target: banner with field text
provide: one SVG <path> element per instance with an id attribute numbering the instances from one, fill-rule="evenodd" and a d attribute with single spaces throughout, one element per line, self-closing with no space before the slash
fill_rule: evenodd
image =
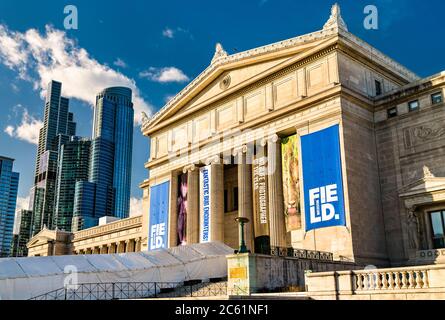
<path id="1" fill-rule="evenodd" d="M 170 184 L 167 180 L 167 182 L 157 185 L 150 187 L 150 209 L 149 232 L 149 250 L 155 250 L 168 247 L 168 225 L 169 203 L 169 186 Z"/>
<path id="2" fill-rule="evenodd" d="M 346 226 L 344 203 L 344 197 L 342 177 L 342 166 L 340 150 L 339 124 L 326 129 L 301 137 L 304 194 L 306 231 L 335 226 Z"/>

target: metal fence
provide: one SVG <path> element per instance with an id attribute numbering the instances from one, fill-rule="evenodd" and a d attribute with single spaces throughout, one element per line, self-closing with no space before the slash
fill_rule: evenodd
<path id="1" fill-rule="evenodd" d="M 283 247 L 270 247 L 270 251 L 266 253 L 272 256 L 291 257 L 301 259 L 305 259 L 325 261 L 333 261 L 333 253 L 327 252 L 318 251 L 302 249 L 291 248 Z"/>
<path id="2" fill-rule="evenodd" d="M 118 282 L 116 283 L 90 283 L 77 285 L 52 291 L 35 297 L 29 300 L 112 300 L 131 299 L 154 298 L 189 297 L 206 297 L 227 295 L 227 282 L 211 283 L 198 283 L 187 285 L 183 283 L 167 282 Z"/>

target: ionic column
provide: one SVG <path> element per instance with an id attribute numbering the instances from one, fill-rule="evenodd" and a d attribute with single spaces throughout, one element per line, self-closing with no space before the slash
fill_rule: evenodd
<path id="1" fill-rule="evenodd" d="M 113 244 L 107 244 L 107 252 L 108 254 L 112 254 L 114 253 L 113 248 Z"/>
<path id="2" fill-rule="evenodd" d="M 199 170 L 192 163 L 192 165 L 184 167 L 183 172 L 188 174 L 187 181 L 188 185 L 187 198 L 187 205 L 186 228 L 186 238 L 187 244 L 199 243 Z"/>
<path id="3" fill-rule="evenodd" d="M 125 245 L 124 241 L 119 241 L 117 244 L 117 253 L 124 253 L 125 249 L 124 247 Z"/>
<path id="4" fill-rule="evenodd" d="M 137 238 L 136 241 L 135 248 L 135 252 L 140 252 L 141 250 L 141 242 L 142 242 L 141 238 Z"/>
<path id="5" fill-rule="evenodd" d="M 252 253 L 254 250 L 254 230 L 253 211 L 253 207 L 252 200 L 253 202 L 252 187 L 252 167 L 251 163 L 248 163 L 248 155 L 247 153 L 248 149 L 246 145 L 235 149 L 233 153 L 237 160 L 238 184 L 238 216 L 247 218 L 250 222 L 245 225 L 244 234 L 247 247 Z"/>
<path id="6" fill-rule="evenodd" d="M 106 245 L 102 245 L 100 249 L 100 254 L 107 254 L 108 250 L 107 252 L 107 246 Z"/>
<path id="7" fill-rule="evenodd" d="M 211 158 L 206 161 L 206 164 L 211 166 L 210 185 L 211 192 L 210 193 L 210 199 L 211 203 L 210 210 L 210 241 L 218 241 L 224 243 L 224 168 L 221 160 L 219 155 Z"/>
<path id="8" fill-rule="evenodd" d="M 279 137 L 276 134 L 267 139 L 268 179 L 268 194 L 269 208 L 270 230 L 270 245 L 277 247 L 286 247 L 286 236 L 285 221 L 283 199 L 282 180 L 281 145 Z"/>

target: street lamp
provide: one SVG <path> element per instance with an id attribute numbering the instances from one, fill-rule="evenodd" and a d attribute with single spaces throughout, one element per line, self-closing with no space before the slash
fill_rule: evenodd
<path id="1" fill-rule="evenodd" d="M 244 217 L 239 217 L 235 218 L 235 221 L 239 223 L 239 248 L 238 253 L 248 253 L 249 251 L 247 249 L 244 236 L 244 225 L 249 222 L 249 219 Z"/>

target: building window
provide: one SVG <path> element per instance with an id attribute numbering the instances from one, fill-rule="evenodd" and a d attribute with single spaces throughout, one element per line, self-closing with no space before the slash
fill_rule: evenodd
<path id="1" fill-rule="evenodd" d="M 225 190 L 224 191 L 224 212 L 228 212 L 228 193 L 227 189 Z"/>
<path id="2" fill-rule="evenodd" d="M 418 100 L 415 100 L 408 103 L 408 108 L 409 112 L 412 112 L 418 110 L 420 106 Z"/>
<path id="3" fill-rule="evenodd" d="M 434 94 L 433 95 L 432 93 L 431 98 L 433 106 L 435 104 L 439 104 L 443 102 L 443 100 L 442 93 L 440 92 Z"/>
<path id="4" fill-rule="evenodd" d="M 392 118 L 397 116 L 397 109 L 398 108 L 395 107 L 391 108 L 387 110 L 388 118 Z"/>
<path id="5" fill-rule="evenodd" d="M 378 96 L 382 94 L 382 89 L 381 82 L 377 80 L 375 80 L 375 86 L 376 96 Z"/>
<path id="6" fill-rule="evenodd" d="M 430 213 L 431 222 L 432 226 L 433 234 L 433 243 L 434 249 L 445 248 L 445 236 L 444 232 L 445 228 L 445 211 L 436 211 Z"/>

